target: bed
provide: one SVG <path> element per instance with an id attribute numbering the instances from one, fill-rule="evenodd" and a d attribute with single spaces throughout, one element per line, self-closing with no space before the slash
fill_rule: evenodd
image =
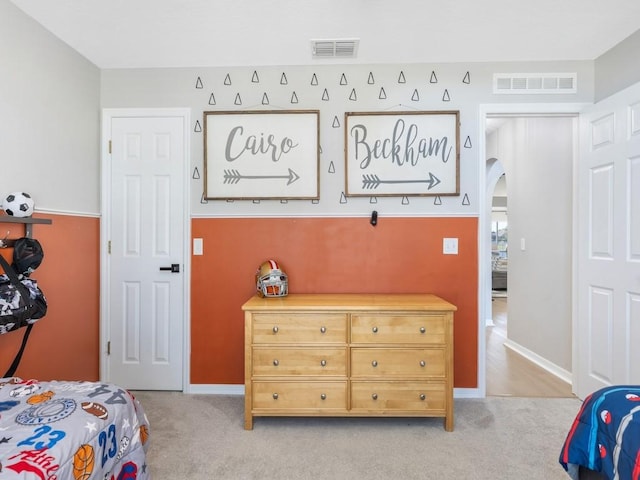
<path id="1" fill-rule="evenodd" d="M 113 384 L 94 382 L 43 382 L 12 377 L 0 379 L 0 479 L 98 480 L 129 480 L 150 479 L 150 473 L 146 461 L 146 454 L 149 443 L 149 425 L 142 406 L 128 391 Z"/>
<path id="2" fill-rule="evenodd" d="M 560 454 L 560 463 L 574 480 L 583 479 L 640 480 L 640 386 L 612 386 L 598 390 L 585 399 L 568 433 Z"/>

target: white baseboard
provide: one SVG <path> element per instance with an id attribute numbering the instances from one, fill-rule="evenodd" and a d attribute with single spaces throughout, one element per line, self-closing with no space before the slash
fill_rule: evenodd
<path id="1" fill-rule="evenodd" d="M 485 398 L 481 394 L 480 389 L 476 388 L 454 388 L 454 398 Z"/>
<path id="2" fill-rule="evenodd" d="M 187 391 L 183 393 L 194 394 L 232 395 L 244 395 L 244 385 L 212 384 L 190 384 Z M 479 389 L 475 388 L 454 388 L 454 398 L 482 398 Z"/>
<path id="3" fill-rule="evenodd" d="M 507 339 L 504 343 L 504 346 L 510 349 L 516 353 L 529 360 L 570 385 L 572 384 L 572 373 L 565 370 L 544 358 L 511 340 Z"/>
<path id="4" fill-rule="evenodd" d="M 184 392 L 190 394 L 205 394 L 228 395 L 244 395 L 244 384 L 239 385 L 221 384 L 190 384 L 188 387 L 188 391 Z"/>

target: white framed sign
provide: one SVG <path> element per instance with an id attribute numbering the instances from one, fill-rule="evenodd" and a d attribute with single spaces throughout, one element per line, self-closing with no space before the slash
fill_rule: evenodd
<path id="1" fill-rule="evenodd" d="M 205 174 L 204 199 L 319 199 L 319 110 L 296 110 L 291 111 L 236 111 L 204 112 L 204 169 Z"/>
<path id="2" fill-rule="evenodd" d="M 345 195 L 350 196 L 416 196 L 459 195 L 459 111 L 410 111 L 406 112 L 345 112 L 345 119 Z"/>

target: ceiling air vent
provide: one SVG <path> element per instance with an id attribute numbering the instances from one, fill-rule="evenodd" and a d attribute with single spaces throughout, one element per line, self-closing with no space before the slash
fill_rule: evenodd
<path id="1" fill-rule="evenodd" d="M 312 58 L 352 58 L 356 57 L 359 41 L 358 39 L 348 39 L 332 40 L 311 40 L 312 54 Z"/>
<path id="2" fill-rule="evenodd" d="M 493 75 L 493 94 L 568 94 L 577 93 L 577 73 L 529 73 L 525 74 L 515 73 L 502 73 Z"/>

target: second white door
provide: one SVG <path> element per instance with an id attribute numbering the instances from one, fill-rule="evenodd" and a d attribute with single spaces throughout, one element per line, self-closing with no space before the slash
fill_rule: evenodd
<path id="1" fill-rule="evenodd" d="M 640 301 L 640 86 L 634 86 L 595 105 L 581 115 L 581 152 L 578 170 L 579 195 L 578 200 L 578 258 L 576 355 L 577 364 L 574 368 L 575 392 L 581 399 L 600 388 L 616 384 L 640 384 Z"/>
<path id="2" fill-rule="evenodd" d="M 185 119 L 180 116 L 116 116 L 107 114 L 111 145 L 109 177 L 108 254 L 108 349 L 107 364 L 108 380 L 130 389 L 153 390 L 183 390 L 184 305 L 185 277 L 184 221 L 187 210 L 184 199 L 185 145 Z"/>

